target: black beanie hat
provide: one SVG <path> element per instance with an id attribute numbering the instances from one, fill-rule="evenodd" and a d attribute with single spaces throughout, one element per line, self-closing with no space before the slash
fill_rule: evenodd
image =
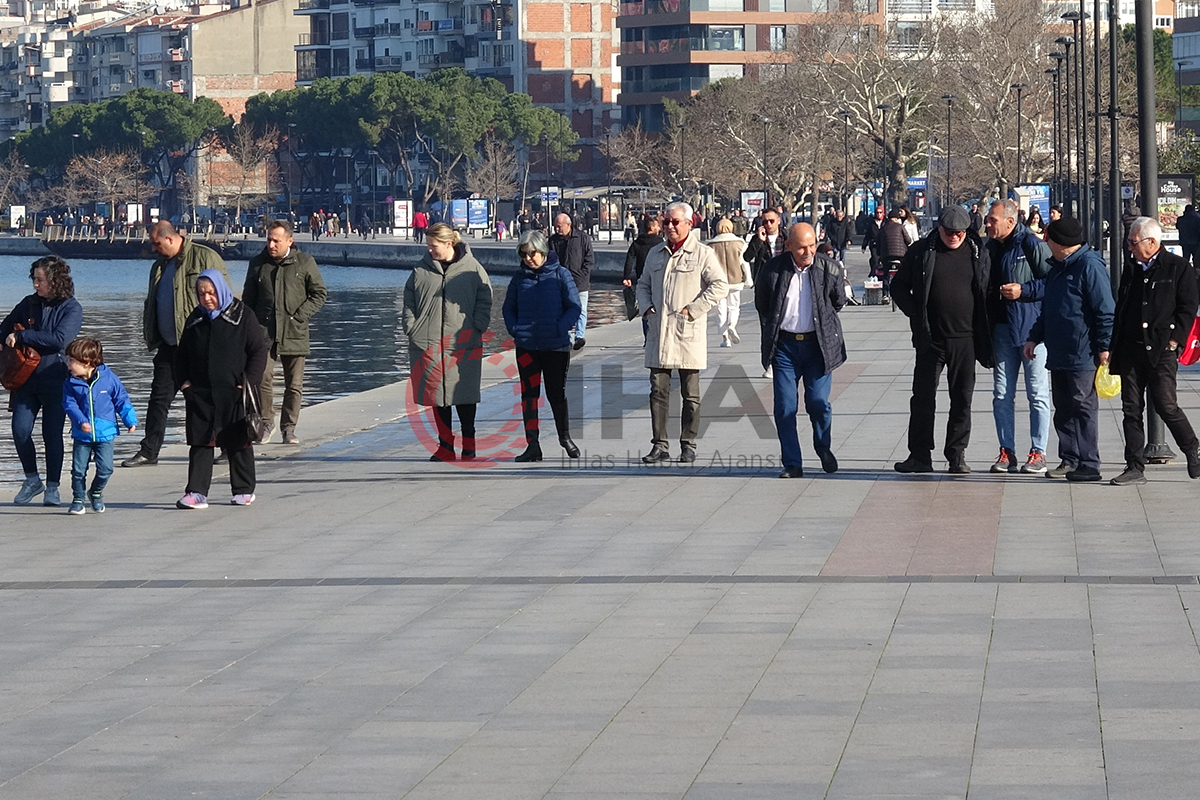
<path id="1" fill-rule="evenodd" d="M 1069 247 L 1083 244 L 1085 240 L 1083 228 L 1076 219 L 1069 217 L 1063 217 L 1047 225 L 1046 233 L 1049 239 L 1062 246 Z"/>

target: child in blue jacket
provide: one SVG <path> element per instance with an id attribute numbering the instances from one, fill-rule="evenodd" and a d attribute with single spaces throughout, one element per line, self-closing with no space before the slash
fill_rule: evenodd
<path id="1" fill-rule="evenodd" d="M 72 477 L 73 500 L 67 513 L 78 515 L 85 514 L 85 501 L 89 500 L 94 512 L 103 513 L 105 509 L 102 493 L 113 472 L 113 441 L 119 432 L 118 419 L 132 432 L 136 430 L 137 419 L 135 410 L 120 379 L 103 362 L 102 344 L 95 338 L 79 337 L 66 347 L 67 363 L 70 376 L 63 386 L 63 405 L 72 427 L 73 448 Z M 89 463 L 94 459 L 96 474 L 89 491 L 85 492 L 85 481 Z"/>

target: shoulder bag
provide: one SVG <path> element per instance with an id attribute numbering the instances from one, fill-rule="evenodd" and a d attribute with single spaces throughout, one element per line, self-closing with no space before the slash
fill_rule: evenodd
<path id="1" fill-rule="evenodd" d="M 253 443 L 263 443 L 269 432 L 269 424 L 263 417 L 261 411 L 261 402 L 258 385 L 254 385 L 243 376 L 242 383 L 244 418 L 247 439 Z"/>
<path id="2" fill-rule="evenodd" d="M 1192 326 L 1184 341 L 1180 346 L 1180 350 L 1178 358 L 1181 365 L 1192 365 L 1200 361 L 1200 315 L 1194 321 Z"/>
<path id="3" fill-rule="evenodd" d="M 11 391 L 15 391 L 23 387 L 40 363 L 41 357 L 39 352 L 31 346 L 19 343 L 14 347 L 9 347 L 0 341 L 0 383 L 5 388 Z M 24 326 L 18 323 L 14 328 L 14 332 L 26 330 Z"/>

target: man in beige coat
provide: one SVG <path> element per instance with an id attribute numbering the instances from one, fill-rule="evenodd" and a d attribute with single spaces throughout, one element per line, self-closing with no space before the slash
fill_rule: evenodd
<path id="1" fill-rule="evenodd" d="M 652 426 L 652 449 L 642 460 L 649 464 L 669 460 L 667 428 L 669 395 L 672 369 L 679 372 L 682 398 L 680 463 L 695 462 L 700 404 L 699 371 L 707 367 L 706 313 L 726 296 L 728 285 L 725 272 L 713 250 L 701 242 L 692 230 L 693 210 L 689 203 L 675 202 L 665 209 L 665 241 L 650 251 L 637 286 L 637 299 L 648 325 L 644 362 L 651 372 L 650 402 Z"/>

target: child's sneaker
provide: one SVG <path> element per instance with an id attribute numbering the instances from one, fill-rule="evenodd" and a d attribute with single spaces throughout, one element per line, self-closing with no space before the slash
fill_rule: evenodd
<path id="1" fill-rule="evenodd" d="M 208 508 L 206 496 L 194 492 L 188 493 L 178 500 L 176 504 L 177 508 L 184 509 L 204 509 Z"/>
<path id="2" fill-rule="evenodd" d="M 86 511 L 84 500 L 79 498 L 74 498 L 67 512 L 72 515 L 84 515 Z"/>
<path id="3" fill-rule="evenodd" d="M 101 493 L 89 493 L 88 497 L 89 497 L 92 509 L 97 513 L 104 513 L 106 508 Z"/>
<path id="4" fill-rule="evenodd" d="M 37 496 L 43 493 L 46 488 L 39 477 L 26 478 L 21 488 L 15 497 L 13 502 L 17 505 L 27 505 Z"/>
<path id="5" fill-rule="evenodd" d="M 249 494 L 237 494 L 232 496 L 231 504 L 239 506 L 248 506 L 252 504 L 256 498 L 255 494 L 251 493 Z"/>

